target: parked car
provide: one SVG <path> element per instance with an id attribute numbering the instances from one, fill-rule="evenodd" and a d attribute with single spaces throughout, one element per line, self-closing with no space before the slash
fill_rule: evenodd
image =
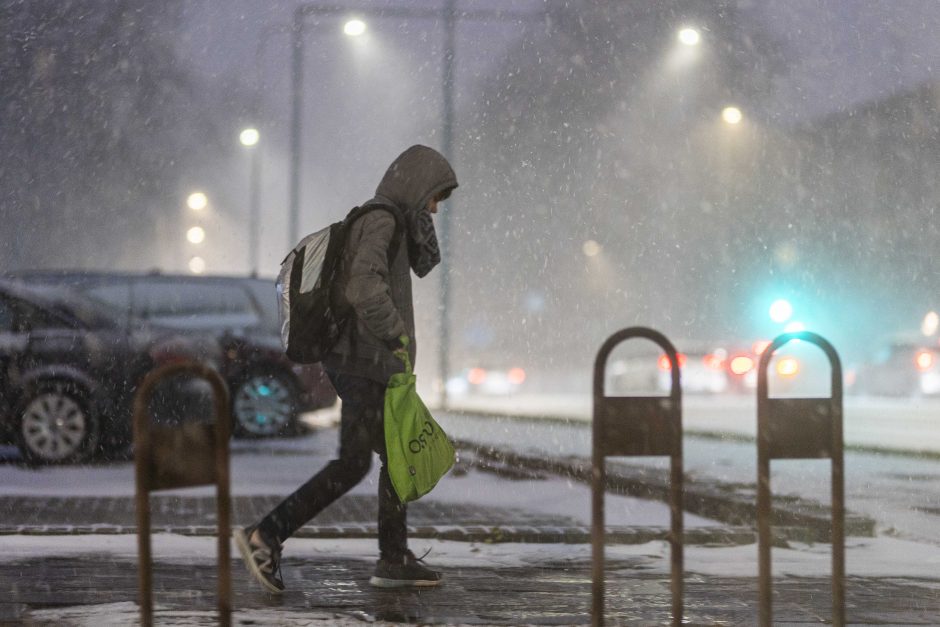
<path id="1" fill-rule="evenodd" d="M 933 342 L 924 341 L 896 340 L 879 349 L 867 363 L 863 364 L 857 371 L 852 389 L 854 393 L 865 395 L 901 397 L 919 397 L 940 395 L 940 346 Z"/>
<path id="2" fill-rule="evenodd" d="M 506 369 L 475 367 L 465 368 L 449 378 L 447 382 L 447 393 L 456 397 L 471 395 L 508 396 L 518 392 L 528 376 L 522 367 L 513 367 Z"/>
<path id="3" fill-rule="evenodd" d="M 83 461 L 98 452 L 108 452 L 127 447 L 131 441 L 131 413 L 134 394 L 143 377 L 155 366 L 177 359 L 196 359 L 218 365 L 222 351 L 213 340 L 189 338 L 129 320 L 86 298 L 62 289 L 32 289 L 6 281 L 0 281 L 0 442 L 15 442 L 27 463 L 62 463 Z M 205 409 L 208 389 L 192 379 L 173 381 L 154 395 L 151 411 L 160 420 L 171 420 L 176 415 Z"/>
<path id="4" fill-rule="evenodd" d="M 281 346 L 274 281 L 260 278 L 132 273 L 51 271 L 34 271 L 16 274 L 18 278 L 32 284 L 63 285 L 117 308 L 128 316 L 159 326 L 187 332 L 208 334 L 220 343 L 223 353 L 221 372 L 230 388 L 234 432 L 236 436 L 253 437 L 293 434 L 303 430 L 298 421 L 298 413 L 328 407 L 336 403 L 336 395 L 320 364 L 297 365 L 287 358 Z"/>

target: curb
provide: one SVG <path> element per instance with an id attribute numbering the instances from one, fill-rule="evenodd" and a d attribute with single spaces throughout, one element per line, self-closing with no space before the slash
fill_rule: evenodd
<path id="1" fill-rule="evenodd" d="M 525 414 L 490 409 L 482 410 L 458 407 L 444 409 L 437 407 L 430 407 L 438 412 L 446 413 L 467 418 L 502 419 L 509 419 L 521 421 L 550 423 L 581 426 L 590 431 L 592 419 L 574 415 L 540 412 Z M 850 442 L 843 442 L 844 452 L 862 453 L 929 460 L 940 460 L 940 451 L 935 450 L 900 446 L 892 447 Z M 756 436 L 744 433 L 683 426 L 683 436 L 704 439 L 756 444 Z"/>
<path id="2" fill-rule="evenodd" d="M 754 486 L 745 486 L 714 481 L 702 482 L 685 476 L 684 483 L 683 509 L 687 512 L 722 522 L 734 528 L 756 529 L 757 510 Z M 592 460 L 573 457 L 560 458 L 545 456 L 539 457 L 519 454 L 514 451 L 463 440 L 455 440 L 456 447 L 473 455 L 471 464 L 483 471 L 510 476 L 519 475 L 522 469 L 531 472 L 546 472 L 591 485 Z M 829 542 L 831 538 L 830 508 L 815 501 L 787 495 L 773 495 L 773 524 L 775 537 L 808 542 Z M 607 464 L 607 492 L 661 501 L 668 504 L 670 497 L 670 483 L 645 468 Z M 875 520 L 846 511 L 844 535 L 866 537 L 875 537 Z M 780 534 L 776 528 L 787 529 Z"/>

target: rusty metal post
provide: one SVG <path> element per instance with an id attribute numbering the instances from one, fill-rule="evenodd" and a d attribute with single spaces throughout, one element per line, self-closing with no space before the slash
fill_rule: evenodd
<path id="1" fill-rule="evenodd" d="M 133 407 L 133 417 L 136 493 L 135 497 L 139 556 L 138 579 L 142 626 L 149 627 L 153 624 L 152 579 L 152 566 L 149 492 L 215 483 L 217 488 L 218 552 L 218 601 L 219 623 L 226 627 L 231 624 L 230 494 L 229 454 L 230 420 L 228 392 L 226 384 L 215 370 L 197 362 L 175 362 L 155 369 L 146 376 L 135 396 Z M 188 424 L 177 427 L 151 427 L 148 406 L 156 386 L 166 378 L 187 374 L 208 382 L 213 390 L 214 421 L 212 425 Z"/>
<path id="2" fill-rule="evenodd" d="M 142 627 L 152 627 L 152 577 L 151 526 L 149 499 L 149 478 L 143 470 L 151 466 L 150 430 L 143 427 L 146 411 L 146 403 L 142 404 L 139 393 L 134 401 L 133 430 L 135 469 L 135 502 L 138 544 L 138 575 L 139 601 Z"/>
<path id="3" fill-rule="evenodd" d="M 594 405 L 592 432 L 592 625 L 598 627 L 604 624 L 604 599 L 605 595 L 604 554 L 605 533 L 604 498 L 606 483 L 605 458 L 609 456 L 670 456 L 670 501 L 671 523 L 669 536 L 671 559 L 672 625 L 681 625 L 683 614 L 683 476 L 680 372 L 676 350 L 668 339 L 657 331 L 643 327 L 631 327 L 615 333 L 602 345 L 595 360 L 593 385 Z M 671 365 L 671 391 L 669 396 L 637 397 L 606 397 L 604 391 L 607 359 L 614 348 L 624 341 L 633 338 L 645 338 L 655 343 L 666 353 Z"/>
<path id="4" fill-rule="evenodd" d="M 771 529 L 772 501 L 770 485 L 770 460 L 775 459 L 831 459 L 832 519 L 830 538 L 832 545 L 832 623 L 837 626 L 845 625 L 844 568 L 844 461 L 843 430 L 843 393 L 841 364 L 838 354 L 829 342 L 817 334 L 806 331 L 779 335 L 761 355 L 758 373 L 758 408 L 757 433 L 758 465 L 757 506 L 759 574 L 759 624 L 763 627 L 772 626 L 772 586 L 771 563 L 772 533 Z M 792 340 L 801 340 L 814 344 L 824 352 L 829 360 L 831 375 L 831 393 L 829 398 L 769 398 L 767 372 L 771 358 L 776 351 Z"/>

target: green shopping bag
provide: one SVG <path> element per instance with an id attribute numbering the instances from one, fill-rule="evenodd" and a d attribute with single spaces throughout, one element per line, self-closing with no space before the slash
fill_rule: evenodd
<path id="1" fill-rule="evenodd" d="M 440 479 L 448 472 L 455 462 L 455 450 L 442 429 L 433 418 L 416 392 L 416 381 L 408 356 L 404 354 L 405 372 L 392 375 L 385 392 L 384 427 L 387 451 L 387 466 L 391 481 L 402 503 L 415 500 L 431 491 Z"/>

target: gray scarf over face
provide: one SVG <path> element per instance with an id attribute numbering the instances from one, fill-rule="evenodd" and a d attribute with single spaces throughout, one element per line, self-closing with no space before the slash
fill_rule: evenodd
<path id="1" fill-rule="evenodd" d="M 428 202 L 440 193 L 454 189 L 458 186 L 456 175 L 447 160 L 434 149 L 416 144 L 404 151 L 389 167 L 376 191 L 376 197 L 368 203 L 390 203 L 402 210 L 407 227 L 407 238 L 409 261 L 412 269 L 418 277 L 424 277 L 440 262 L 441 257 L 432 216 L 427 209 Z"/>

